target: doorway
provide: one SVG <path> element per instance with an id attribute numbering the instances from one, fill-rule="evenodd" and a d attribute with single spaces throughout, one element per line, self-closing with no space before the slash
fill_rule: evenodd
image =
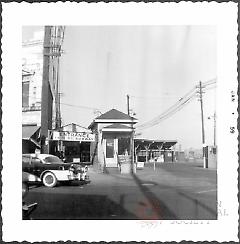
<path id="1" fill-rule="evenodd" d="M 117 167 L 117 163 L 118 145 L 118 140 L 116 139 L 110 138 L 106 138 L 108 139 L 104 139 L 105 143 L 104 148 L 106 167 Z"/>

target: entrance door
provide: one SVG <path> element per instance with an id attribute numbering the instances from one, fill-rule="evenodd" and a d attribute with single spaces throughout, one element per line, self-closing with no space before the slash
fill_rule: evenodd
<path id="1" fill-rule="evenodd" d="M 117 167 L 117 139 L 105 139 L 105 154 L 106 166 L 109 167 Z"/>

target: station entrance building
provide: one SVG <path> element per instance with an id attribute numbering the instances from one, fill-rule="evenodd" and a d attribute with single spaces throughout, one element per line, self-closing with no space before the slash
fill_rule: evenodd
<path id="1" fill-rule="evenodd" d="M 96 138 L 95 142 L 91 144 L 91 151 L 92 159 L 93 163 L 98 163 L 103 166 L 108 167 L 117 167 L 118 163 L 118 156 L 126 154 L 130 155 L 130 138 L 133 131 L 133 125 L 137 123 L 137 119 L 119 111 L 115 109 L 113 109 L 95 118 L 88 128 L 92 130 Z"/>
<path id="2" fill-rule="evenodd" d="M 88 128 L 92 130 L 95 135 L 95 142 L 91 142 L 90 151 L 93 165 L 98 163 L 104 167 L 118 167 L 119 159 L 124 155 L 131 155 L 130 148 L 130 139 L 134 132 L 133 127 L 138 121 L 137 119 L 115 109 L 113 109 L 95 118 Z M 141 139 L 134 138 L 133 149 L 134 147 L 134 162 L 150 162 L 151 160 L 155 160 L 158 162 L 174 162 L 175 160 L 174 150 L 171 148 L 178 142 L 176 141 Z"/>

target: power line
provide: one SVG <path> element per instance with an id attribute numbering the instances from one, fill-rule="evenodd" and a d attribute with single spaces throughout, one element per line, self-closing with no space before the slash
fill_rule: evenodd
<path id="1" fill-rule="evenodd" d="M 216 83 L 217 79 L 217 77 L 215 78 L 202 83 L 203 88 L 205 86 L 211 85 Z M 199 84 L 198 87 L 199 89 Z"/>
<path id="2" fill-rule="evenodd" d="M 154 126 L 158 124 L 162 121 L 170 117 L 174 114 L 181 110 L 184 107 L 195 97 L 195 94 L 193 94 L 193 95 L 186 99 L 183 103 L 178 105 L 178 106 L 166 113 L 167 112 L 162 113 L 161 116 L 159 116 L 151 121 L 150 121 L 146 123 L 140 127 L 137 127 L 138 132 L 140 130 L 142 130 L 147 129 Z"/>
<path id="3" fill-rule="evenodd" d="M 60 102 L 61 106 L 62 105 L 73 107 L 85 109 L 96 110 L 100 111 L 100 109 L 98 108 L 91 107 L 79 105 L 77 105 L 65 103 Z M 30 98 L 35 99 L 40 101 L 41 99 L 41 98 L 28 95 L 29 94 L 25 94 L 23 93 L 24 96 Z"/>
<path id="4" fill-rule="evenodd" d="M 141 130 L 146 129 L 158 124 L 159 123 L 163 120 L 168 118 L 174 114 L 179 111 L 185 106 L 194 98 L 197 93 L 197 89 L 200 87 L 197 85 L 195 87 L 182 97 L 173 105 L 164 112 L 155 118 L 141 125 L 137 126 L 137 130 Z M 214 79 L 208 80 L 207 82 L 203 83 L 204 87 L 211 85 L 216 83 L 216 78 Z M 204 90 L 207 90 L 215 88 L 216 87 L 210 88 L 212 87 L 209 87 Z"/>
<path id="5" fill-rule="evenodd" d="M 92 110 L 96 110 L 100 111 L 100 109 L 92 107 L 77 105 L 70 104 L 64 103 L 59 103 L 62 105 L 73 107 L 79 108 Z"/>
<path id="6" fill-rule="evenodd" d="M 150 121 L 138 126 L 137 128 L 147 127 L 153 123 L 154 123 L 160 119 L 161 119 L 165 116 L 174 111 L 174 110 L 179 108 L 180 105 L 181 107 L 183 103 L 184 105 L 186 101 L 190 98 L 194 96 L 195 96 L 196 92 L 196 87 L 195 87 L 187 93 L 182 97 L 173 105 L 161 114 L 155 118 L 151 120 Z"/>
<path id="7" fill-rule="evenodd" d="M 129 95 L 129 97 L 139 99 L 160 99 L 165 98 L 169 99 L 170 97 L 172 98 L 176 98 L 179 96 L 176 96 L 165 94 L 166 95 L 162 94 L 164 95 L 154 97 L 152 96 L 141 96 Z M 217 78 L 213 78 L 215 79 L 211 79 L 203 83 L 202 84 L 203 88 L 210 85 L 215 84 L 216 84 L 216 82 Z M 199 88 L 199 85 L 196 85 L 196 88 Z"/>

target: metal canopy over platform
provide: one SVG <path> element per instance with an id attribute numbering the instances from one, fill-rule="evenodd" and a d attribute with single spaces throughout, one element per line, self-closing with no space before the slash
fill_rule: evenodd
<path id="1" fill-rule="evenodd" d="M 153 149 L 160 150 L 168 150 L 178 142 L 175 140 L 159 140 L 141 139 L 134 139 L 134 144 L 136 149 L 137 148 L 139 150 L 145 150 L 147 147 L 148 151 L 150 149 L 155 150 Z"/>

